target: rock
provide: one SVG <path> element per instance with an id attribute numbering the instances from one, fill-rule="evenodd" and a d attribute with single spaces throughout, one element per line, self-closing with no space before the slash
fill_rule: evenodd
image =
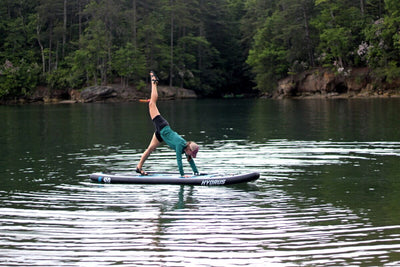
<path id="1" fill-rule="evenodd" d="M 68 91 L 64 90 L 60 90 L 54 89 L 50 91 L 50 98 L 55 100 L 52 100 L 56 102 L 58 102 L 57 101 L 69 99 L 69 96 Z"/>
<path id="2" fill-rule="evenodd" d="M 47 87 L 40 86 L 36 88 L 36 90 L 32 93 L 33 94 L 29 96 L 28 95 L 26 100 L 29 102 L 36 102 L 53 103 L 64 100 L 69 99 L 69 95 L 67 91 L 47 88 Z"/>
<path id="3" fill-rule="evenodd" d="M 44 99 L 49 97 L 50 93 L 50 89 L 42 86 L 38 86 L 40 87 L 37 87 L 33 94 L 28 97 L 28 100 L 32 102 L 43 101 L 44 101 Z"/>
<path id="4" fill-rule="evenodd" d="M 292 76 L 287 77 L 279 81 L 278 82 L 278 94 L 286 96 L 290 96 L 293 95 L 296 90 L 297 86 L 297 85 Z"/>
<path id="5" fill-rule="evenodd" d="M 81 97 L 81 92 L 77 90 L 73 89 L 71 90 L 69 91 L 71 92 L 69 92 L 71 100 L 77 102 L 83 102 L 83 99 Z"/>
<path id="6" fill-rule="evenodd" d="M 69 95 L 70 95 L 70 99 L 76 102 L 95 102 L 100 101 L 104 102 L 127 101 L 133 101 L 138 99 L 149 98 L 150 96 L 150 88 L 146 88 L 145 90 L 138 90 L 133 87 L 122 87 L 117 84 L 113 84 L 109 86 L 95 86 L 89 87 L 80 92 L 77 90 L 70 90 Z M 158 93 L 160 99 L 179 99 L 198 98 L 195 92 L 191 90 L 180 88 L 164 86 L 158 86 Z"/>
<path id="7" fill-rule="evenodd" d="M 60 90 L 47 88 L 43 86 L 39 86 L 28 96 L 22 97 L 21 100 L 13 99 L 0 98 L 0 103 L 14 103 L 18 102 L 23 103 L 41 102 L 46 103 L 74 103 L 103 102 L 114 102 L 135 101 L 139 99 L 145 99 L 150 97 L 151 90 L 149 85 L 144 88 L 139 89 L 134 86 L 123 87 L 121 84 L 111 84 L 107 86 L 94 86 L 88 87 L 81 91 L 76 89 Z M 180 99 L 197 98 L 196 93 L 192 90 L 182 88 L 163 86 L 158 86 L 158 90 L 160 99 Z"/>
<path id="8" fill-rule="evenodd" d="M 293 75 L 285 78 L 278 81 L 278 89 L 277 87 L 278 94 L 284 97 L 297 96 L 309 96 L 314 94 L 325 95 L 332 92 L 336 92 L 337 85 L 344 82 L 337 78 L 334 73 L 324 70 L 324 71 L 319 69 L 315 70 L 307 71 L 298 75 Z"/>
<path id="9" fill-rule="evenodd" d="M 194 91 L 182 88 L 173 87 L 163 86 L 158 86 L 158 93 L 160 97 L 160 98 L 173 99 L 177 99 L 175 98 L 182 99 L 197 98 L 197 96 L 195 92 Z"/>
<path id="10" fill-rule="evenodd" d="M 360 92 L 365 88 L 367 87 L 370 79 L 369 78 L 369 69 L 367 68 L 355 68 L 351 70 L 351 75 L 347 76 L 345 82 L 347 87 L 349 91 Z"/>
<path id="11" fill-rule="evenodd" d="M 327 93 L 334 92 L 335 85 L 337 82 L 334 73 L 328 72 L 320 72 L 316 71 L 316 72 L 309 73 L 305 75 L 305 78 L 301 79 L 298 86 L 298 90 L 300 93 L 305 92 L 310 93 L 314 92 L 315 93 L 321 93 L 325 94 Z"/>
<path id="12" fill-rule="evenodd" d="M 380 90 L 386 91 L 391 90 L 397 91 L 400 86 L 400 79 L 395 79 L 390 82 L 383 82 L 373 77 L 369 68 L 351 68 L 347 69 L 341 73 L 334 72 L 329 69 L 318 68 L 318 69 L 309 70 L 299 74 L 287 77 L 278 81 L 278 86 L 274 97 L 278 98 L 294 96 L 299 97 L 309 96 L 322 97 L 364 97 L 383 94 Z M 393 94 L 387 94 L 384 96 L 390 96 Z"/>
<path id="13" fill-rule="evenodd" d="M 109 86 L 94 86 L 84 89 L 80 94 L 80 98 L 81 98 L 83 102 L 87 102 L 102 101 L 106 100 L 110 98 L 113 98 L 117 96 L 117 94 L 114 88 Z"/>
<path id="14" fill-rule="evenodd" d="M 197 98 L 197 94 L 192 90 L 181 88 L 179 88 L 177 93 L 176 97 L 182 99 Z"/>
<path id="15" fill-rule="evenodd" d="M 73 104 L 78 102 L 74 100 L 62 100 L 64 101 L 60 101 L 57 103 L 62 104 Z"/>

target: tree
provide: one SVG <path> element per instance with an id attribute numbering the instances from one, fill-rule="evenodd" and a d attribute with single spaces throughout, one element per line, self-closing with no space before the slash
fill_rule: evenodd
<path id="1" fill-rule="evenodd" d="M 367 43 L 363 43 L 365 48 L 362 53 L 366 55 L 368 65 L 373 69 L 374 69 L 377 76 L 390 81 L 400 76 L 400 35 L 399 31 L 400 27 L 400 2 L 393 0 L 385 0 L 385 8 L 387 12 L 386 15 L 370 24 L 364 31 L 366 37 Z"/>
<path id="2" fill-rule="evenodd" d="M 312 23 L 319 32 L 320 44 L 317 52 L 319 55 L 320 64 L 329 67 L 334 67 L 338 69 L 342 69 L 355 64 L 354 55 L 358 49 L 358 45 L 363 40 L 362 29 L 365 25 L 364 2 L 362 1 L 358 3 L 348 0 L 341 0 L 337 1 L 329 0 L 316 0 L 315 3 L 319 13 L 312 22 Z"/>
<path id="3" fill-rule="evenodd" d="M 254 37 L 258 31 L 264 26 L 266 19 L 272 16 L 276 9 L 278 0 L 246 0 L 244 4 L 244 13 L 242 17 L 241 16 L 240 30 L 242 34 L 242 42 L 247 50 L 243 51 L 247 54 L 252 45 L 254 41 Z"/>
<path id="4" fill-rule="evenodd" d="M 196 84 L 200 81 L 195 77 L 199 77 L 200 73 L 198 61 L 199 60 L 197 52 L 198 52 L 199 48 L 203 51 L 202 57 L 205 58 L 205 51 L 209 51 L 212 50 L 209 43 L 205 38 L 200 36 L 196 37 L 191 34 L 190 35 L 183 37 L 179 39 L 175 49 L 176 56 L 175 59 L 174 69 L 180 79 L 180 87 L 185 87 L 183 86 L 188 85 L 192 88 L 196 88 Z"/>
<path id="5" fill-rule="evenodd" d="M 85 34 L 81 37 L 80 50 L 76 59 L 79 61 L 81 59 L 81 55 L 85 55 L 89 57 L 88 67 L 86 69 L 88 79 L 92 76 L 95 84 L 98 84 L 98 77 L 99 75 L 101 84 L 107 84 L 108 80 L 108 75 L 111 74 L 112 54 L 113 40 L 118 34 L 119 16 L 120 12 L 119 8 L 122 7 L 114 0 L 103 0 L 98 3 L 92 2 L 88 5 L 84 11 L 84 13 L 91 17 L 88 27 L 85 31 Z"/>
<path id="6" fill-rule="evenodd" d="M 4 62 L 6 60 L 16 62 L 23 57 L 28 61 L 32 61 L 36 60 L 36 55 L 35 51 L 31 49 L 35 41 L 33 37 L 35 33 L 35 29 L 31 23 L 32 17 L 37 1 L 22 0 L 20 1 L 10 1 L 0 0 L 0 62 Z"/>
<path id="7" fill-rule="evenodd" d="M 297 1 L 293 0 L 281 0 L 276 2 L 276 9 L 265 21 L 255 34 L 254 41 L 247 60 L 248 64 L 253 68 L 258 89 L 265 91 L 271 91 L 275 88 L 277 80 L 287 75 L 288 72 L 293 73 L 305 70 L 310 66 L 314 66 L 314 43 L 312 38 L 314 34 L 314 30 L 310 22 L 314 11 L 312 1 L 308 0 Z"/>
<path id="8" fill-rule="evenodd" d="M 9 95 L 16 96 L 21 96 L 29 94 L 36 87 L 38 83 L 38 75 L 40 71 L 40 67 L 34 63 L 29 63 L 22 59 L 19 62 L 13 63 L 10 61 L 6 60 L 4 64 L 0 66 L 0 97 Z"/>
<path id="9" fill-rule="evenodd" d="M 58 59 L 57 55 L 58 51 L 58 43 L 62 36 L 62 21 L 63 11 L 64 5 L 63 0 L 40 0 L 40 4 L 37 8 L 38 12 L 37 28 L 44 29 L 48 30 L 44 34 L 40 35 L 39 34 L 40 31 L 36 31 L 38 32 L 38 39 L 44 39 L 40 41 L 42 43 L 47 42 L 47 49 L 45 48 L 42 49 L 42 58 L 46 57 L 47 61 L 47 68 L 45 68 L 45 72 L 51 72 L 53 68 L 57 68 L 58 63 Z M 57 50 L 53 51 L 55 43 L 56 45 L 56 49 Z M 54 56 L 56 56 L 56 60 L 52 61 Z"/>
<path id="10" fill-rule="evenodd" d="M 278 79 L 318 66 L 342 69 L 354 66 L 368 66 L 383 79 L 392 79 L 400 75 L 399 3 L 395 0 L 215 0 L 24 0 L 18 1 L 0 0 L 0 64 L 9 61 L 14 68 L 2 68 L 1 78 L 4 83 L 14 82 L 21 90 L 8 90 L 10 94 L 17 94 L 31 88 L 17 79 L 26 79 L 22 74 L 14 75 L 19 70 L 41 66 L 39 75 L 42 85 L 57 88 L 81 87 L 85 84 L 106 84 L 119 77 L 124 85 L 142 79 L 150 69 L 157 71 L 162 83 L 187 87 L 204 94 L 216 96 L 246 92 L 253 86 L 251 79 L 255 81 L 260 90 L 273 90 Z"/>
<path id="11" fill-rule="evenodd" d="M 144 53 L 146 60 L 146 67 L 151 70 L 158 70 L 158 77 L 163 80 L 168 79 L 169 75 L 170 57 L 169 58 L 170 51 L 166 35 L 168 36 L 169 32 L 166 21 L 168 16 L 166 16 L 163 6 L 158 9 L 154 9 L 146 8 L 142 13 L 147 13 L 138 24 L 137 39 L 137 48 Z"/>
<path id="12" fill-rule="evenodd" d="M 75 51 L 74 55 L 74 63 L 73 67 L 76 72 L 84 71 L 86 77 L 87 83 L 91 83 L 91 79 L 95 85 L 99 84 L 98 79 L 100 75 L 101 83 L 104 83 L 107 69 L 108 58 L 107 55 L 108 48 L 107 35 L 104 23 L 100 20 L 91 20 L 88 27 L 85 32 L 81 39 L 81 49 Z"/>
<path id="13" fill-rule="evenodd" d="M 113 69 L 117 71 L 117 72 L 121 77 L 121 82 L 124 87 L 127 86 L 130 79 L 137 80 L 144 79 L 148 74 L 146 70 L 145 61 L 144 55 L 137 50 L 133 44 L 127 43 L 125 46 L 119 49 L 115 52 L 113 64 Z"/>
<path id="14" fill-rule="evenodd" d="M 255 79 L 258 89 L 262 91 L 272 91 L 275 87 L 274 81 L 276 81 L 283 76 L 288 69 L 289 65 L 286 60 L 286 51 L 282 45 L 276 44 L 272 42 L 268 41 L 270 35 L 268 32 L 268 24 L 273 23 L 267 20 L 266 25 L 267 26 L 264 31 L 260 31 L 256 34 L 255 39 L 255 43 L 252 49 L 250 50 L 247 62 L 252 67 L 253 71 L 256 75 Z"/>

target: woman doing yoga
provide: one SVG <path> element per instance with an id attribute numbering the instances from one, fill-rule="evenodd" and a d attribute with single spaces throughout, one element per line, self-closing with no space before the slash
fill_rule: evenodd
<path id="1" fill-rule="evenodd" d="M 195 142 L 190 141 L 188 142 L 170 128 L 169 123 L 161 116 L 156 104 L 158 97 L 157 86 L 158 82 L 158 78 L 153 71 L 150 72 L 151 80 L 151 97 L 149 103 L 149 112 L 155 128 L 155 132 L 150 143 L 148 147 L 143 154 L 137 166 L 136 171 L 142 175 L 148 175 L 142 168 L 144 163 L 149 156 L 163 141 L 176 152 L 176 157 L 179 171 L 181 176 L 184 176 L 184 173 L 182 163 L 182 154 L 185 154 L 194 174 L 197 175 L 198 171 L 193 158 L 197 158 L 196 157 L 199 147 Z"/>

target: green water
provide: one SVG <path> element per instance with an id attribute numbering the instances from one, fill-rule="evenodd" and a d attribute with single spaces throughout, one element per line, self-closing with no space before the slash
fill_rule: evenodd
<path id="1" fill-rule="evenodd" d="M 152 125 L 147 114 L 147 105 L 142 103 L 0 106 L 0 266 L 26 265 L 57 266 L 151 265 L 160 266 L 272 266 L 399 265 L 400 258 L 400 99 L 306 100 L 245 100 L 192 100 L 159 102 L 159 109 L 174 129 L 188 140 L 195 140 L 201 146 L 196 163 L 201 172 L 220 171 L 259 171 L 261 178 L 253 183 L 220 187 L 200 187 L 165 185 L 99 185 L 89 181 L 88 174 L 99 171 L 132 172 L 152 136 Z M 162 145 L 144 165 L 145 170 L 173 171 L 177 169 L 173 151 Z M 189 172 L 190 166 L 184 164 L 185 170 Z"/>

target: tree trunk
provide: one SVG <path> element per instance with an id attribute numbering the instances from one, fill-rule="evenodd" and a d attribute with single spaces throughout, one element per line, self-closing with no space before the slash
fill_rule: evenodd
<path id="1" fill-rule="evenodd" d="M 37 37 L 38 43 L 40 47 L 42 60 L 42 71 L 44 75 L 46 71 L 45 66 L 45 59 L 44 48 L 40 40 L 40 27 L 38 22 L 36 29 L 37 33 Z"/>
<path id="2" fill-rule="evenodd" d="M 52 67 L 51 68 L 52 60 L 52 45 L 53 29 L 53 21 L 50 20 L 49 29 L 49 46 L 48 63 L 48 72 L 51 73 Z"/>
<path id="3" fill-rule="evenodd" d="M 335 17 L 331 8 L 330 13 L 332 20 L 333 24 L 336 25 L 335 21 Z"/>
<path id="4" fill-rule="evenodd" d="M 312 67 L 315 65 L 314 55 L 313 51 L 312 42 L 310 35 L 309 23 L 308 18 L 306 7 L 307 6 L 303 5 L 303 14 L 305 26 L 305 38 L 307 50 L 307 53 L 309 58 L 309 62 Z"/>
<path id="5" fill-rule="evenodd" d="M 198 47 L 198 68 L 201 73 L 203 66 L 202 58 L 203 52 L 202 46 L 199 42 Z M 202 37 L 204 36 L 204 28 L 202 22 L 199 28 L 199 36 Z"/>
<path id="6" fill-rule="evenodd" d="M 56 59 L 54 67 L 54 68 L 56 71 L 58 67 L 59 57 L 59 41 L 57 41 L 56 44 L 56 51 L 55 53 Z"/>
<path id="7" fill-rule="evenodd" d="M 198 47 L 198 52 L 197 50 L 198 58 L 198 69 L 200 72 L 201 73 L 203 69 L 203 59 L 202 61 L 203 55 L 203 49 L 201 44 L 199 42 Z M 204 33 L 205 31 L 203 22 L 201 21 L 199 24 L 199 37 L 204 37 L 205 33 Z M 199 6 L 200 4 L 200 10 L 203 10 L 204 8 L 204 0 L 200 0 Z"/>
<path id="8" fill-rule="evenodd" d="M 110 68 L 111 71 L 112 61 L 112 33 L 110 30 L 109 34 L 108 43 L 107 53 L 107 57 L 103 60 L 105 60 L 104 68 L 105 73 L 104 78 L 104 84 L 105 86 L 108 82 L 108 69 Z"/>
<path id="9" fill-rule="evenodd" d="M 81 44 L 82 28 L 82 16 L 81 12 L 82 14 L 81 5 L 81 0 L 78 0 L 78 23 L 79 39 L 79 49 L 81 49 Z"/>
<path id="10" fill-rule="evenodd" d="M 136 51 L 137 48 L 137 5 L 136 0 L 133 0 L 132 5 L 133 3 L 133 45 Z"/>
<path id="11" fill-rule="evenodd" d="M 169 86 L 172 87 L 173 83 L 173 67 L 174 61 L 173 57 L 174 43 L 174 21 L 173 4 L 173 0 L 170 0 L 171 12 L 171 21 L 170 38 L 171 38 L 170 43 L 170 75 Z"/>
<path id="12" fill-rule="evenodd" d="M 182 74 L 180 86 L 182 89 L 184 85 L 184 82 L 185 70 L 182 70 Z"/>
<path id="13" fill-rule="evenodd" d="M 96 85 L 98 85 L 97 80 L 97 75 L 96 71 L 93 72 L 94 80 L 94 85 L 98 86 Z"/>
<path id="14" fill-rule="evenodd" d="M 365 11 L 365 5 L 364 0 L 360 0 L 360 10 L 363 17 L 364 17 Z"/>
<path id="15" fill-rule="evenodd" d="M 64 58 L 65 54 L 66 37 L 67 29 L 67 0 L 64 0 L 64 8 L 63 29 L 63 35 L 62 52 L 62 58 Z"/>

